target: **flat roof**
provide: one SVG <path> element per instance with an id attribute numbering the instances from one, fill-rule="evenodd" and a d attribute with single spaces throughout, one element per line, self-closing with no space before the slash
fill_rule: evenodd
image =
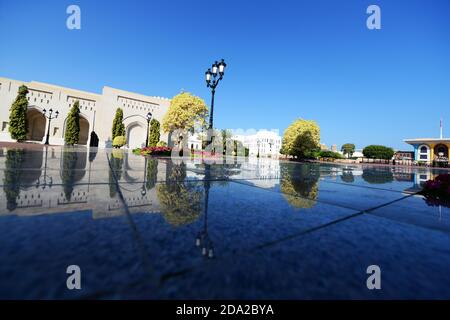
<path id="1" fill-rule="evenodd" d="M 409 144 L 424 143 L 450 143 L 450 138 L 441 138 L 443 139 L 437 138 L 417 138 L 415 139 L 406 139 L 403 141 Z"/>

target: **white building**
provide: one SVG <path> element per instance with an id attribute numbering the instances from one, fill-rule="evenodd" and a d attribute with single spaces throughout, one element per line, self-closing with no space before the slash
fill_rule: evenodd
<path id="1" fill-rule="evenodd" d="M 259 130 L 256 134 L 250 135 L 237 135 L 233 136 L 233 139 L 240 141 L 244 144 L 243 145 L 249 149 L 249 156 L 257 156 L 258 154 L 262 157 L 278 157 L 280 153 L 282 139 L 276 132 L 265 130 Z"/>
<path id="2" fill-rule="evenodd" d="M 0 78 L 0 141 L 12 141 L 8 130 L 9 110 L 17 95 L 20 85 L 27 85 L 29 92 L 27 96 L 29 102 L 27 115 L 28 123 L 28 141 L 33 141 L 39 143 L 45 142 L 48 125 L 48 121 L 44 114 L 43 110 L 53 109 L 54 113 L 59 112 L 58 118 L 51 120 L 49 142 L 53 145 L 63 145 L 66 120 L 70 109 L 78 99 L 80 106 L 80 145 L 96 145 L 95 134 L 98 138 L 98 147 L 108 147 L 112 145 L 111 134 L 112 124 L 116 109 L 119 107 L 123 109 L 127 143 L 128 148 L 142 147 L 146 140 L 147 124 L 146 115 L 151 112 L 153 118 L 161 122 L 163 117 L 170 105 L 170 100 L 166 98 L 147 96 L 104 86 L 101 94 L 87 92 L 63 87 L 34 81 L 28 82 Z M 161 133 L 161 140 L 168 143 L 168 135 Z"/>

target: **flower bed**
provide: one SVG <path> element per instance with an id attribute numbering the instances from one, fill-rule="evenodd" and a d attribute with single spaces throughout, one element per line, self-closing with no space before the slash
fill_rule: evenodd
<path id="1" fill-rule="evenodd" d="M 170 156 L 171 154 L 172 149 L 170 147 L 162 146 L 156 147 L 149 147 L 139 148 L 133 149 L 133 153 L 139 155 L 146 156 L 150 155 L 155 156 Z"/>
<path id="2" fill-rule="evenodd" d="M 447 174 L 441 174 L 432 180 L 428 180 L 424 185 L 422 193 L 425 195 L 429 195 L 441 198 L 450 198 L 450 174 L 446 173 Z"/>

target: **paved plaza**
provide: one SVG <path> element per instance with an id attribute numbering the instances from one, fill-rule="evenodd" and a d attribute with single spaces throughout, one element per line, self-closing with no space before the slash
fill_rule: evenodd
<path id="1" fill-rule="evenodd" d="M 417 194 L 422 183 L 440 172 L 429 169 L 302 163 L 263 158 L 212 160 L 197 158 L 178 159 L 142 157 L 123 150 L 33 146 L 19 149 L 3 147 L 0 152 L 0 298 L 53 298 L 60 299 L 98 298 L 205 299 L 215 298 L 276 299 L 333 299 L 450 298 L 450 209 L 444 204 L 434 203 Z M 81 290 L 68 290 L 66 268 L 75 264 L 81 268 Z M 381 271 L 381 290 L 367 289 L 367 266 L 378 265 Z"/>

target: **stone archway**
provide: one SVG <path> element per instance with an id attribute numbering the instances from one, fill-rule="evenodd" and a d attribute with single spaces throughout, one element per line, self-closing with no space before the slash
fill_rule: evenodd
<path id="1" fill-rule="evenodd" d="M 449 153 L 448 147 L 446 145 L 442 144 L 439 144 L 434 147 L 434 153 L 435 157 L 444 157 L 448 159 Z"/>
<path id="2" fill-rule="evenodd" d="M 27 140 L 33 141 L 37 141 L 42 142 L 45 134 L 46 124 L 46 119 L 43 113 L 41 112 L 37 109 L 33 108 L 27 110 L 27 119 L 28 127 Z"/>
<path id="3" fill-rule="evenodd" d="M 78 145 L 87 145 L 89 138 L 89 124 L 88 120 L 81 116 L 80 117 L 80 131 Z"/>
<path id="4" fill-rule="evenodd" d="M 143 147 L 145 145 L 146 137 L 146 129 L 145 125 L 139 122 L 134 122 L 127 126 L 126 131 L 126 136 L 127 144 L 130 149 L 139 148 Z"/>

